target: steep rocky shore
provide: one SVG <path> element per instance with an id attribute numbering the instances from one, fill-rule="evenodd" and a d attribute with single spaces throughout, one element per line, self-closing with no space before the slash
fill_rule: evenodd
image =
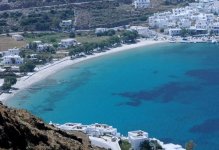
<path id="1" fill-rule="evenodd" d="M 34 116 L 28 112 L 24 110 L 20 110 L 9 108 L 0 103 L 0 149 L 23 149 L 21 150 L 30 149 L 39 150 L 54 149 L 77 150 L 99 150 L 99 148 L 91 147 L 89 139 L 85 134 L 79 132 L 67 133 L 56 128 L 50 125 L 46 124 L 40 119 Z"/>

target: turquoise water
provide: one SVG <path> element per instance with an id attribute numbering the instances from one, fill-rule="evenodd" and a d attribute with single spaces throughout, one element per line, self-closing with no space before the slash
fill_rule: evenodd
<path id="1" fill-rule="evenodd" d="M 161 44 L 131 50 L 114 54 L 86 61 L 67 68 L 49 77 L 25 91 L 23 91 L 7 102 L 7 104 L 14 107 L 27 109 L 47 122 L 52 121 L 57 123 L 74 122 L 80 122 L 84 124 L 97 123 L 106 123 L 118 128 L 121 133 L 126 135 L 128 131 L 139 129 L 149 132 L 149 137 L 156 137 L 166 142 L 178 143 L 183 145 L 190 140 L 194 140 L 197 145 L 197 150 L 216 150 L 219 146 L 219 49 L 219 45 L 207 44 Z"/>

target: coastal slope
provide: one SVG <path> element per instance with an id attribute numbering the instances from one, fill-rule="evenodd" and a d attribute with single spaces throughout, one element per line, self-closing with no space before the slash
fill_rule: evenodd
<path id="1" fill-rule="evenodd" d="M 0 103 L 0 149 L 36 149 L 34 150 L 41 149 L 54 149 L 77 150 L 98 150 L 98 148 L 91 147 L 89 139 L 85 134 L 76 132 L 72 133 L 68 133 L 60 130 L 50 125 L 46 124 L 40 119 L 34 116 L 28 112 L 24 110 L 20 110 L 9 108 Z"/>

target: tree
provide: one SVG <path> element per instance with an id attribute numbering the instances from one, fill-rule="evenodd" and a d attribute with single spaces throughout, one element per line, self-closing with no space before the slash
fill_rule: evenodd
<path id="1" fill-rule="evenodd" d="M 112 44 L 119 44 L 121 41 L 119 37 L 117 36 L 113 36 L 109 38 L 109 42 Z"/>
<path id="2" fill-rule="evenodd" d="M 2 86 L 2 90 L 9 90 L 10 89 L 12 85 L 16 84 L 17 80 L 16 77 L 12 76 L 7 76 L 4 78 L 4 82 Z"/>
<path id="3" fill-rule="evenodd" d="M 116 32 L 114 32 L 116 31 L 111 29 L 107 31 L 107 36 L 111 36 L 115 35 Z"/>
<path id="4" fill-rule="evenodd" d="M 51 37 L 50 42 L 54 43 L 57 42 L 56 38 L 52 38 Z"/>
<path id="5" fill-rule="evenodd" d="M 146 140 L 140 144 L 140 150 L 152 150 L 152 148 L 150 144 L 149 140 Z"/>
<path id="6" fill-rule="evenodd" d="M 20 66 L 20 72 L 33 72 L 35 67 L 37 66 L 33 63 L 34 62 L 29 61 L 25 63 Z"/>
<path id="7" fill-rule="evenodd" d="M 140 150 L 162 150 L 162 149 L 161 145 L 156 141 L 158 140 L 146 140 L 140 144 Z"/>
<path id="8" fill-rule="evenodd" d="M 4 78 L 4 83 L 8 83 L 12 85 L 16 84 L 17 81 L 16 77 L 8 76 Z"/>
<path id="9" fill-rule="evenodd" d="M 126 140 L 120 140 L 119 143 L 121 150 L 130 150 L 131 148 L 131 144 Z"/>
<path id="10" fill-rule="evenodd" d="M 70 38 L 75 38 L 75 33 L 73 32 L 72 31 L 69 35 Z"/>
<path id="11" fill-rule="evenodd" d="M 29 49 L 36 50 L 37 48 L 37 44 L 34 42 L 30 42 L 29 45 Z"/>
<path id="12" fill-rule="evenodd" d="M 181 35 L 182 37 L 186 37 L 188 34 L 188 30 L 184 28 L 182 28 L 181 31 Z"/>
<path id="13" fill-rule="evenodd" d="M 138 35 L 137 31 L 133 31 L 127 30 L 123 32 L 121 36 L 124 43 L 134 43 L 138 36 Z"/>
<path id="14" fill-rule="evenodd" d="M 11 87 L 11 85 L 6 83 L 3 83 L 2 88 L 2 90 L 9 90 Z"/>
<path id="15" fill-rule="evenodd" d="M 25 58 L 26 57 L 25 50 L 21 50 L 19 54 L 22 58 Z"/>
<path id="16" fill-rule="evenodd" d="M 187 142 L 185 146 L 186 150 L 194 150 L 195 146 L 195 143 L 191 140 L 188 142 Z"/>
<path id="17" fill-rule="evenodd" d="M 57 43 L 53 43 L 53 46 L 54 48 L 58 48 L 59 45 Z"/>

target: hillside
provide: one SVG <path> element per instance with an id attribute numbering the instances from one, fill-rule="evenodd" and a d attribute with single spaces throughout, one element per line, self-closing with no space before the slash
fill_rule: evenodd
<path id="1" fill-rule="evenodd" d="M 174 0 L 151 0 L 151 7 L 144 9 L 139 10 L 134 8 L 132 4 L 132 0 L 35 0 L 8 0 L 9 3 L 4 3 L 0 2 L 0 34 L 2 33 L 26 31 L 59 31 L 60 29 L 59 23 L 63 20 L 73 20 L 75 28 L 84 30 L 97 28 L 98 27 L 111 27 L 127 25 L 141 25 L 146 23 L 148 16 L 156 12 L 160 12 L 170 10 L 173 8 L 187 5 L 187 4 L 193 0 L 178 1 Z"/>
<path id="2" fill-rule="evenodd" d="M 72 133 L 67 133 L 60 130 L 52 126 L 45 124 L 43 121 L 24 110 L 18 110 L 9 108 L 5 106 L 0 103 L 0 149 L 23 149 L 21 150 L 30 149 L 38 150 L 47 149 L 54 149 L 77 150 L 98 150 L 98 148 L 92 148 L 90 144 L 89 140 L 87 136 L 81 133 L 76 132 Z"/>

